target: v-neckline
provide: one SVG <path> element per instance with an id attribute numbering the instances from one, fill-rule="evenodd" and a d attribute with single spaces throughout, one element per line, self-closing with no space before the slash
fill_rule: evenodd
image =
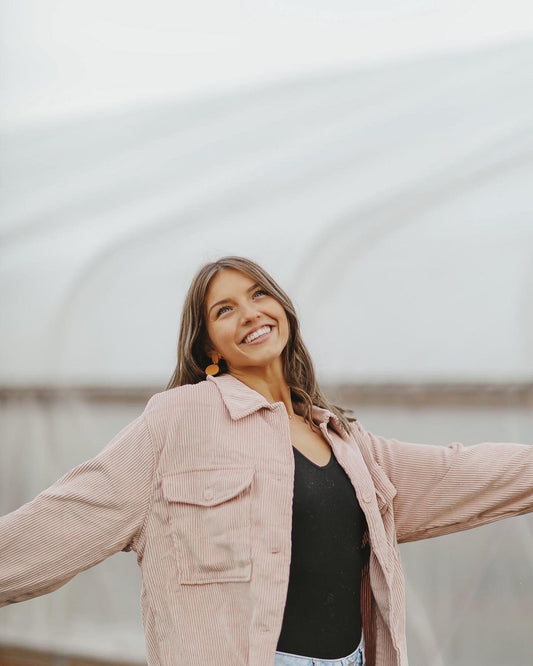
<path id="1" fill-rule="evenodd" d="M 333 452 L 331 448 L 330 449 L 330 457 L 326 463 L 325 465 L 319 465 L 313 461 L 309 458 L 293 445 L 292 444 L 293 451 L 297 452 L 303 458 L 316 468 L 319 469 L 324 469 L 328 467 L 331 463 L 333 458 Z"/>

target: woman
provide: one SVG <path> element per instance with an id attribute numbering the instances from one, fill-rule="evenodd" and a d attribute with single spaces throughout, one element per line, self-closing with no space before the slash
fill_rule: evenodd
<path id="1" fill-rule="evenodd" d="M 466 448 L 459 444 L 441 447 L 405 443 L 373 435 L 324 398 L 316 383 L 311 360 L 301 338 L 294 308 L 286 294 L 260 266 L 241 257 L 227 257 L 202 267 L 193 281 L 184 304 L 178 350 L 178 364 L 167 390 L 152 397 L 141 416 L 124 428 L 97 457 L 73 470 L 31 502 L 0 520 L 0 606 L 55 590 L 80 571 L 121 550 L 135 550 L 143 577 L 142 605 L 149 665 L 169 666 L 325 666 L 406 666 L 404 585 L 397 544 L 473 527 L 533 510 L 533 446 L 513 444 L 481 444 Z"/>

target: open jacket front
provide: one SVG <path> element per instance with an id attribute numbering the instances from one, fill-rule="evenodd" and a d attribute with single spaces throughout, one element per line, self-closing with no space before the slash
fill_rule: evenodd
<path id="1" fill-rule="evenodd" d="M 0 519 L 0 606 L 48 593 L 119 550 L 135 550 L 143 576 L 142 606 L 149 666 L 273 666 L 287 592 L 290 565 L 294 463 L 287 413 L 283 402 L 273 403 L 228 374 L 153 395 L 142 414 L 115 436 L 99 455 L 68 473 L 31 502 Z M 367 666 L 406 666 L 404 583 L 397 543 L 450 533 L 533 510 L 533 446 L 487 443 L 466 447 L 456 443 L 447 447 L 406 443 L 373 435 L 355 422 L 349 436 L 332 413 L 315 406 L 313 416 L 352 483 L 367 520 L 370 557 L 361 582 Z"/>

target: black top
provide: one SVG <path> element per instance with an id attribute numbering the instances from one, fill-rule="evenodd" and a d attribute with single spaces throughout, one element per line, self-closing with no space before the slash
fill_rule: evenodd
<path id="1" fill-rule="evenodd" d="M 352 484 L 333 454 L 326 466 L 318 466 L 293 447 L 295 462 L 291 564 L 287 599 L 277 650 L 304 656 L 326 659 L 337 659 L 351 654 L 360 642 L 362 628 L 360 604 L 361 575 L 363 562 L 362 541 L 366 523 Z"/>

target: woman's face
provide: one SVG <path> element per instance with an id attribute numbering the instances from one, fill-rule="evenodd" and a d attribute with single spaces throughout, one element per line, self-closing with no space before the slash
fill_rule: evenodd
<path id="1" fill-rule="evenodd" d="M 289 339 L 289 323 L 283 306 L 266 292 L 246 274 L 234 269 L 223 269 L 212 279 L 206 295 L 205 312 L 207 331 L 213 347 L 208 352 L 214 351 L 224 358 L 230 371 L 244 371 L 281 363 L 281 354 Z"/>

